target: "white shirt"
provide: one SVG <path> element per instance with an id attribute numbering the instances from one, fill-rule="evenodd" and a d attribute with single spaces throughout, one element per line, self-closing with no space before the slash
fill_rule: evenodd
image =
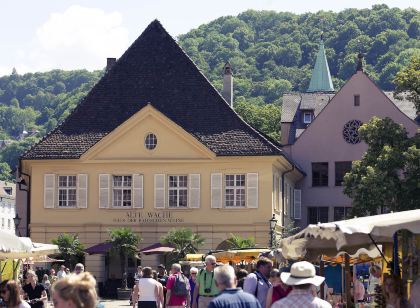
<path id="1" fill-rule="evenodd" d="M 57 273 L 57 278 L 60 279 L 66 277 L 66 272 L 61 270 L 60 269 Z"/>
<path id="2" fill-rule="evenodd" d="M 27 302 L 22 300 L 21 303 L 16 307 L 19 308 L 31 308 L 31 307 Z"/>
<path id="3" fill-rule="evenodd" d="M 139 301 L 156 301 L 156 290 L 158 287 L 158 282 L 155 280 L 151 278 L 141 278 L 138 283 L 139 291 Z"/>

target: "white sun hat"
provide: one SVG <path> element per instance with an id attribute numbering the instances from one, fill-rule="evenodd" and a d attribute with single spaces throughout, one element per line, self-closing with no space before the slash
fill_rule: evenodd
<path id="1" fill-rule="evenodd" d="M 306 261 L 300 261 L 302 262 L 297 262 L 292 265 L 290 273 L 281 273 L 281 278 L 282 282 L 290 286 L 308 284 L 312 284 L 318 287 L 326 278 L 316 275 L 316 271 L 314 265 Z"/>

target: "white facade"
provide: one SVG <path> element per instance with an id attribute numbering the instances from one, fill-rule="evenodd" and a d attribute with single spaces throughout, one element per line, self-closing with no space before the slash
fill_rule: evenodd
<path id="1" fill-rule="evenodd" d="M 15 209 L 16 201 L 15 197 L 16 189 L 16 184 L 10 182 L 0 181 L 0 230 L 1 230 L 15 234 L 15 227 L 14 220 L 16 213 Z"/>

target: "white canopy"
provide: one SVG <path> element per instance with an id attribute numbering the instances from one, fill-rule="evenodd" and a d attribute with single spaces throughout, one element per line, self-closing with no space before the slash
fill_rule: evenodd
<path id="1" fill-rule="evenodd" d="M 20 238 L 13 234 L 5 231 L 0 230 L 0 253 L 24 252 L 30 252 L 32 248 L 32 241 L 28 238 Z"/>
<path id="2" fill-rule="evenodd" d="M 321 223 L 317 225 L 310 225 L 300 232 L 295 235 L 281 241 L 282 253 L 286 259 L 314 258 L 321 254 L 333 256 L 341 251 L 345 251 L 350 254 L 355 254 L 359 248 L 366 248 L 370 250 L 373 248 L 373 240 L 377 243 L 385 243 L 392 242 L 394 233 L 399 230 L 404 229 L 408 230 L 416 234 L 420 234 L 420 210 L 408 211 L 377 215 L 327 223 Z"/>

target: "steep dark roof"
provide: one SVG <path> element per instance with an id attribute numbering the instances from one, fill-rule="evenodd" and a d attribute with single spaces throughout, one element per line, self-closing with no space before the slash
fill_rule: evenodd
<path id="1" fill-rule="evenodd" d="M 242 120 L 230 107 L 157 20 L 153 21 L 117 62 L 94 87 L 73 112 L 64 122 L 31 149 L 23 155 L 21 159 L 77 159 L 91 147 L 149 103 L 188 132 L 218 156 L 249 156 L 282 155 L 282 150 Z"/>

